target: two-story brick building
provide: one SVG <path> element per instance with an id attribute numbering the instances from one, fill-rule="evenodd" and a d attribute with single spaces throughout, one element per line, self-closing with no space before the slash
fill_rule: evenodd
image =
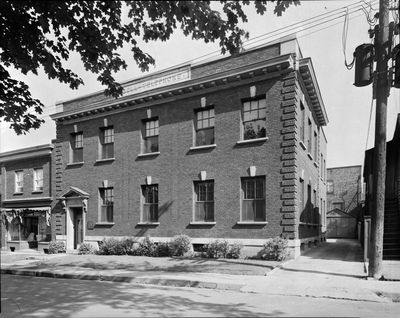
<path id="1" fill-rule="evenodd" d="M 53 213 L 53 233 L 58 240 L 65 240 L 68 249 L 77 248 L 82 241 L 97 243 L 107 237 L 150 237 L 156 241 L 164 241 L 177 234 L 186 234 L 192 238 L 193 244 L 203 244 L 220 237 L 231 242 L 238 241 L 245 245 L 248 251 L 262 246 L 268 238 L 283 235 L 291 239 L 290 243 L 298 256 L 301 244 L 307 245 L 324 240 L 326 190 L 325 177 L 326 141 L 322 128 L 328 121 L 311 58 L 303 58 L 296 40 L 292 38 L 242 52 L 236 55 L 196 64 L 190 64 L 155 73 L 123 84 L 125 93 L 118 99 L 106 97 L 100 92 L 58 104 L 60 111 L 52 116 L 56 123 L 54 192 L 57 200 Z"/>
<path id="2" fill-rule="evenodd" d="M 356 165 L 352 166 L 327 168 L 327 231 L 328 237 L 337 238 L 356 238 L 358 234 L 358 229 L 357 225 L 361 218 L 362 214 L 362 206 L 364 199 L 362 180 L 362 169 L 361 165 Z"/>
<path id="3" fill-rule="evenodd" d="M 53 145 L 48 144 L 0 153 L 1 187 L 2 198 L 1 203 L 2 231 L 2 247 L 13 250 L 17 249 L 36 248 L 42 249 L 46 247 L 51 238 L 51 226 L 50 222 L 51 212 L 51 207 L 53 200 L 51 183 L 52 165 L 51 155 L 53 149 Z"/>

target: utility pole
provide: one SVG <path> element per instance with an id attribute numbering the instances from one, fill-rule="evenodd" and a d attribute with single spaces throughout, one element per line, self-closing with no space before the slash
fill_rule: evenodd
<path id="1" fill-rule="evenodd" d="M 387 112 L 387 103 L 390 87 L 388 72 L 388 63 L 391 44 L 389 38 L 389 0 L 380 0 L 379 9 L 379 23 L 378 34 L 375 34 L 376 70 L 376 111 L 375 134 L 375 142 L 373 164 L 373 203 L 371 217 L 371 244 L 369 262 L 369 276 L 379 280 L 382 276 L 383 272 L 382 259 L 383 261 L 383 241 L 384 219 L 385 197 L 386 165 L 386 134 Z"/>

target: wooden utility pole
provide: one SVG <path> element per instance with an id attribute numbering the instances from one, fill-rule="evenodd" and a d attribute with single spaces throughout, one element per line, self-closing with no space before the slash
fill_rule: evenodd
<path id="1" fill-rule="evenodd" d="M 369 276 L 379 280 L 382 276 L 383 272 L 382 264 L 383 254 L 384 207 L 385 203 L 386 158 L 386 134 L 387 112 L 387 102 L 390 88 L 390 84 L 388 78 L 388 67 L 389 53 L 391 44 L 389 38 L 389 0 L 380 0 L 379 11 L 379 25 L 378 34 L 376 34 L 375 48 L 377 64 L 376 71 L 376 111 L 375 134 L 375 142 L 373 164 L 373 203 L 371 217 L 371 245 L 369 261 Z"/>

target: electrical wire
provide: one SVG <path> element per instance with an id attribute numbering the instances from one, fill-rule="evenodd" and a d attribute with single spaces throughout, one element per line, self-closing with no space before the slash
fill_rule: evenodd
<path id="1" fill-rule="evenodd" d="M 373 102 L 374 100 L 373 95 L 371 99 L 370 111 L 368 127 L 367 134 L 365 149 L 366 151 L 368 147 L 368 145 L 369 137 L 371 124 L 372 116 L 373 106 Z"/>

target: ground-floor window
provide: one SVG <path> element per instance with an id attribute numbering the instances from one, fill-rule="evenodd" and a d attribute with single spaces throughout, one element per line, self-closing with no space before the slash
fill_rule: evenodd
<path id="1" fill-rule="evenodd" d="M 214 180 L 208 180 L 210 181 L 195 182 L 194 186 L 195 192 L 195 209 L 194 222 L 214 222 Z"/>
<path id="2" fill-rule="evenodd" d="M 43 241 L 50 240 L 51 234 L 50 225 L 47 225 L 45 216 L 24 216 L 20 217 L 14 217 L 12 221 L 8 224 L 9 238 L 13 241 Z"/>
<path id="3" fill-rule="evenodd" d="M 266 207 L 265 184 L 265 177 L 255 177 L 251 178 L 242 178 L 241 187 L 242 185 L 242 192 L 241 196 L 242 202 L 242 206 L 241 221 L 250 221 L 248 222 L 257 221 L 266 221 Z"/>
<path id="4" fill-rule="evenodd" d="M 158 221 L 158 185 L 144 185 L 146 186 L 142 186 L 143 203 L 142 210 L 142 222 L 147 223 L 159 222 Z"/>

